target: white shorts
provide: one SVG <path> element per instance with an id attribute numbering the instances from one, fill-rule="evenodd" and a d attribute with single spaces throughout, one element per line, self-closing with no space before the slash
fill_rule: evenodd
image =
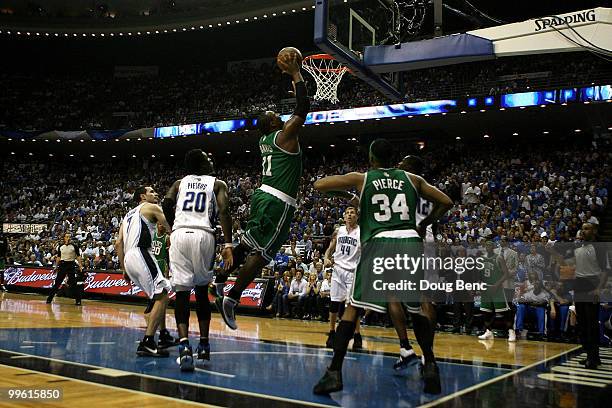
<path id="1" fill-rule="evenodd" d="M 173 287 L 181 286 L 180 290 L 187 290 L 197 286 L 207 285 L 212 281 L 213 273 L 215 249 L 215 238 L 212 233 L 204 230 L 182 228 L 172 232 L 170 239 L 171 244 L 169 249 L 170 267 L 172 276 L 171 281 Z"/>
<path id="2" fill-rule="evenodd" d="M 331 283 L 330 295 L 331 301 L 336 302 L 343 302 L 348 300 L 348 295 L 351 291 L 351 287 L 353 283 L 355 272 L 354 274 L 354 270 L 346 270 L 337 266 L 334 266 Z"/>
<path id="3" fill-rule="evenodd" d="M 143 248 L 135 247 L 127 251 L 124 258 L 124 264 L 126 272 L 133 284 L 137 286 L 146 293 L 151 300 L 155 295 L 160 294 L 165 290 L 168 291 L 171 289 L 170 283 L 163 275 L 151 250 Z"/>

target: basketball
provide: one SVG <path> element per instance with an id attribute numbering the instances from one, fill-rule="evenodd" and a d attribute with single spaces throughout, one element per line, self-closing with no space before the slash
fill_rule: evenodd
<path id="1" fill-rule="evenodd" d="M 298 55 L 300 65 L 301 65 L 302 59 L 302 55 L 299 49 L 298 49 L 294 47 L 286 47 L 282 49 L 278 52 L 277 59 L 277 64 L 281 70 L 282 71 L 283 69 L 279 63 L 279 62 L 287 59 L 294 55 Z"/>

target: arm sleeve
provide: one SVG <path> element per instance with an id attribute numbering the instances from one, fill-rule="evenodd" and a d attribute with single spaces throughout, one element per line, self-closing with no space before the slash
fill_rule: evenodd
<path id="1" fill-rule="evenodd" d="M 300 81 L 295 84 L 296 93 L 296 97 L 297 103 L 293 113 L 294 115 L 299 116 L 305 119 L 310 109 L 310 101 L 308 97 L 306 87 L 304 81 Z"/>

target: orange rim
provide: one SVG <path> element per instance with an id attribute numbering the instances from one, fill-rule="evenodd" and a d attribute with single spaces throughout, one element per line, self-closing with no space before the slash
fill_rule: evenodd
<path id="1" fill-rule="evenodd" d="M 327 54 L 315 54 L 303 58 L 303 64 L 308 62 L 309 67 L 320 72 L 331 72 L 336 73 L 347 72 L 351 73 L 351 71 L 348 67 L 342 66 L 339 68 L 322 68 L 318 67 L 309 61 L 324 60 L 332 60 L 337 61 L 331 55 Z M 340 62 L 337 63 L 340 64 Z"/>

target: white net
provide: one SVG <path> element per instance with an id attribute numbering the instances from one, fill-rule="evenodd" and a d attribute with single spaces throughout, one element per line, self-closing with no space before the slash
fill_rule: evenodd
<path id="1" fill-rule="evenodd" d="M 315 80 L 317 88 L 314 98 L 316 100 L 327 100 L 333 103 L 339 102 L 337 95 L 338 86 L 341 81 L 343 76 L 349 69 L 327 54 L 319 54 L 306 57 L 303 62 L 303 67 Z"/>

